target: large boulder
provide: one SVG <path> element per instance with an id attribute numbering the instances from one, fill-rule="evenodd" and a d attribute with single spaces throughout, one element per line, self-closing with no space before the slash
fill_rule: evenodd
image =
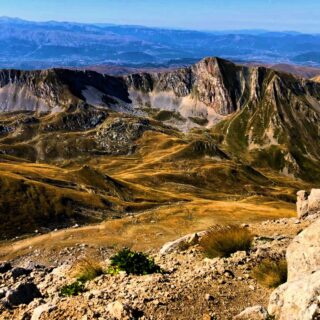
<path id="1" fill-rule="evenodd" d="M 291 281 L 284 284 L 277 288 L 272 294 L 270 298 L 268 309 L 269 314 L 275 317 L 276 320 L 315 320 L 320 319 L 320 270 L 295 281 Z"/>
<path id="2" fill-rule="evenodd" d="M 288 281 L 290 281 L 305 277 L 307 273 L 308 274 L 320 269 L 320 219 L 319 219 L 307 228 L 297 236 L 296 236 L 292 242 L 289 246 L 286 253 L 288 266 Z"/>
<path id="3" fill-rule="evenodd" d="M 320 320 L 320 219 L 319 219 L 298 235 L 289 246 L 287 250 L 288 276 L 288 282 L 277 288 L 272 294 L 270 298 L 268 309 L 269 314 L 277 320 Z"/>
<path id="4" fill-rule="evenodd" d="M 36 298 L 40 298 L 41 294 L 39 290 L 35 284 L 33 283 L 20 283 L 15 289 L 9 290 L 6 294 L 6 302 L 10 304 L 12 306 L 17 306 L 23 304 L 28 304 L 34 300 Z"/>

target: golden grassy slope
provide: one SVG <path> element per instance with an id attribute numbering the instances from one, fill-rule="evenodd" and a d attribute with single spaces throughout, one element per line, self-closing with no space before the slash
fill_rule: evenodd
<path id="1" fill-rule="evenodd" d="M 71 161 L 62 165 L 26 163 L 12 160 L 0 163 L 0 178 L 11 193 L 2 188 L 0 205 L 14 207 L 14 202 L 20 206 L 22 194 L 25 207 L 20 215 L 9 214 L 2 210 L 0 214 L 8 229 L 24 224 L 31 233 L 47 218 L 49 227 L 67 226 L 76 222 L 91 223 L 114 217 L 120 217 L 128 213 L 139 214 L 134 217 L 126 217 L 115 220 L 109 220 L 96 225 L 75 229 L 63 230 L 25 240 L 9 245 L 5 241 L 0 248 L 0 257 L 12 257 L 36 248 L 58 248 L 79 243 L 90 243 L 96 245 L 125 245 L 140 249 L 151 248 L 190 232 L 204 229 L 215 223 L 240 223 L 295 215 L 294 199 L 296 190 L 308 186 L 289 177 L 285 177 L 272 171 L 257 171 L 240 163 L 206 154 L 190 148 L 194 143 L 194 137 L 177 138 L 166 134 L 146 131 L 138 142 L 139 147 L 135 154 L 127 156 L 103 156 Z M 40 203 L 43 214 L 33 215 L 34 196 L 32 192 L 39 198 L 36 203 Z M 28 193 L 19 189 L 14 192 L 12 186 L 16 184 L 21 188 L 22 183 L 31 187 Z M 64 207 L 63 198 L 70 201 L 69 207 Z M 75 212 L 74 207 L 82 210 Z"/>

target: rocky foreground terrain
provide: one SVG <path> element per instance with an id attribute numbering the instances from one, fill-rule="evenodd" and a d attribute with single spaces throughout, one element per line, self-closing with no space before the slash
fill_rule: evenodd
<path id="1" fill-rule="evenodd" d="M 72 282 L 73 270 L 82 257 L 95 256 L 106 268 L 110 263 L 109 258 L 116 252 L 115 248 L 101 246 L 97 248 L 83 243 L 76 246 L 64 248 L 58 253 L 40 252 L 36 250 L 26 256 L 21 256 L 11 261 L 5 261 L 0 264 L 0 319 L 30 319 L 35 320 L 56 319 L 211 319 L 266 320 L 270 319 L 289 320 L 320 320 L 320 226 L 319 213 L 320 203 L 319 190 L 312 190 L 310 196 L 304 191 L 298 193 L 298 218 L 286 218 L 241 226 L 251 231 L 255 236 L 250 250 L 234 252 L 229 258 L 205 258 L 199 242 L 206 232 L 189 235 L 164 245 L 161 249 L 148 252 L 165 272 L 139 276 L 121 272 L 117 275 L 103 274 L 85 283 L 84 291 L 75 297 L 62 297 L 60 293 L 63 286 Z M 267 258 L 277 261 L 285 257 L 288 265 L 288 281 L 274 290 L 261 285 L 253 275 L 252 270 Z M 43 261 L 54 261 L 48 264 Z"/>

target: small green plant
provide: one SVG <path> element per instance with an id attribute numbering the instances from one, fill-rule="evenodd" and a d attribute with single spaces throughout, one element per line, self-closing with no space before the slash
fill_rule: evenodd
<path id="1" fill-rule="evenodd" d="M 209 258 L 222 257 L 229 257 L 233 253 L 240 251 L 247 251 L 250 249 L 253 238 L 253 236 L 248 229 L 235 225 L 228 225 L 226 226 L 217 226 L 211 227 L 208 233 L 201 239 L 200 244 L 203 250 L 205 256 Z"/>
<path id="2" fill-rule="evenodd" d="M 75 296 L 76 296 L 86 291 L 85 288 L 84 283 L 80 281 L 75 281 L 74 283 L 67 285 L 63 286 L 60 290 L 60 296 L 64 297 Z"/>
<path id="3" fill-rule="evenodd" d="M 73 273 L 75 277 L 76 277 L 78 281 L 84 282 L 92 280 L 97 277 L 105 273 L 105 272 L 100 263 L 100 262 L 93 258 L 88 257 L 80 260 L 75 264 L 73 269 L 74 269 Z"/>
<path id="4" fill-rule="evenodd" d="M 254 268 L 252 272 L 252 276 L 256 279 L 258 283 L 266 287 L 270 288 L 274 288 L 279 286 L 287 281 L 287 263 L 284 258 L 278 261 L 274 261 L 269 259 L 264 260 L 258 265 Z"/>
<path id="5" fill-rule="evenodd" d="M 124 248 L 112 257 L 111 258 L 111 264 L 108 270 L 108 274 L 116 274 L 120 272 L 120 271 L 124 271 L 128 274 L 143 275 L 155 273 L 163 273 L 162 269 L 155 263 L 153 259 L 149 257 L 145 254 L 141 252 L 134 252 L 127 248 Z"/>

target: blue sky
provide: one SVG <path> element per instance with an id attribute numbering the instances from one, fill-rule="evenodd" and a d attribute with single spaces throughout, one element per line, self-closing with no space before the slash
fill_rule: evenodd
<path id="1" fill-rule="evenodd" d="M 185 0 L 12 0 L 8 1 L 0 1 L 0 16 L 18 17 L 30 20 L 43 21 L 49 20 L 127 24 L 135 24 L 151 26 L 210 30 L 247 29 L 292 30 L 320 33 L 320 0 L 314 0 Z"/>

